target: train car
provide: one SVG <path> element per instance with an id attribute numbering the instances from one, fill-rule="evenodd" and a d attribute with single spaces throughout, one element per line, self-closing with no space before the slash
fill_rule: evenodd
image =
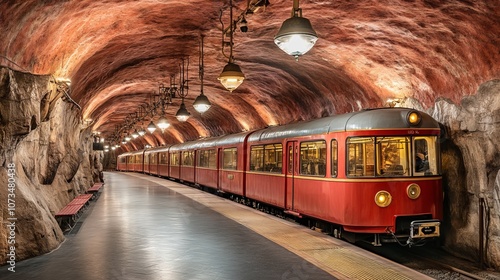
<path id="1" fill-rule="evenodd" d="M 128 160 L 127 171 L 144 172 L 144 150 L 137 150 L 139 151 L 134 151 L 130 153 L 131 154 L 127 156 Z"/>
<path id="2" fill-rule="evenodd" d="M 168 162 L 169 164 L 169 154 L 168 152 L 170 148 L 170 144 L 169 146 L 162 147 L 157 150 L 158 161 L 157 164 L 158 176 L 164 177 L 168 177 L 170 175 L 169 172 L 169 167 Z"/>
<path id="3" fill-rule="evenodd" d="M 410 244 L 439 236 L 443 196 L 441 184 L 439 142 L 440 127 L 438 123 L 427 114 L 409 108 L 383 108 L 366 110 L 299 123 L 174 145 L 168 148 L 154 150 L 153 154 L 158 154 L 158 173 L 162 176 L 161 157 L 168 159 L 168 177 L 190 182 L 216 190 L 221 193 L 239 196 L 247 204 L 269 207 L 311 223 L 338 237 L 343 237 L 351 241 L 373 237 L 373 244 L 378 245 L 382 242 L 405 241 Z M 128 154 L 127 159 L 141 160 L 136 156 Z M 134 164 L 128 164 L 126 169 L 130 170 Z"/>
<path id="4" fill-rule="evenodd" d="M 153 149 L 146 149 L 144 153 L 144 173 L 146 173 L 152 175 L 158 175 L 158 153 L 155 153 Z"/>
<path id="5" fill-rule="evenodd" d="M 216 138 L 199 140 L 194 148 L 196 151 L 195 181 L 195 185 L 207 187 L 215 191 L 218 187 L 218 162 L 217 149 L 216 147 L 217 141 L 220 137 Z"/>
<path id="6" fill-rule="evenodd" d="M 180 164 L 179 177 L 180 181 L 190 183 L 195 183 L 195 151 L 196 141 L 192 142 L 183 143 L 179 148 L 180 152 Z"/>
<path id="7" fill-rule="evenodd" d="M 168 150 L 169 146 L 162 146 L 149 149 L 145 152 L 145 157 L 149 156 L 149 174 L 164 177 L 168 177 L 168 164 L 167 166 L 168 158 Z"/>
<path id="8" fill-rule="evenodd" d="M 230 193 L 242 196 L 245 196 L 245 163 L 247 159 L 246 152 L 246 144 L 248 137 L 252 132 L 241 132 L 241 133 L 220 137 L 216 142 L 218 160 L 218 191 Z"/>
<path id="9" fill-rule="evenodd" d="M 144 150 L 143 155 L 143 173 L 148 174 L 150 174 L 150 152 L 149 154 L 147 150 Z"/>
<path id="10" fill-rule="evenodd" d="M 171 146 L 170 146 L 168 150 L 168 177 L 171 178 L 175 179 L 180 180 L 180 175 L 181 155 L 181 151 L 183 144 L 176 144 Z"/>
<path id="11" fill-rule="evenodd" d="M 118 155 L 117 160 L 117 170 L 120 171 L 128 171 L 128 166 L 127 168 L 128 162 L 128 157 L 130 156 L 131 152 L 128 152 Z"/>
<path id="12" fill-rule="evenodd" d="M 428 115 L 414 110 L 401 108 L 385 108 L 374 110 L 368 110 L 295 124 L 269 128 L 255 133 L 249 137 L 248 149 L 249 155 L 246 194 L 250 198 L 284 208 L 286 213 L 301 217 L 315 218 L 338 226 L 335 233 L 344 232 L 344 237 L 354 241 L 369 235 L 374 237 L 374 245 L 384 241 L 393 241 L 397 238 L 408 238 L 408 242 L 422 238 L 439 236 L 439 221 L 442 217 L 442 194 L 438 138 L 440 131 L 439 124 Z M 273 172 L 275 166 L 279 169 L 281 164 L 281 172 Z M 426 162 L 424 167 L 420 166 L 422 161 Z M 282 163 L 278 162 L 280 152 Z"/>

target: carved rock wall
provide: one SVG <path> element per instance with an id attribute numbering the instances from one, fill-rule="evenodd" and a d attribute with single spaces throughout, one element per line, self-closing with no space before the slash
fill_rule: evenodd
<path id="1" fill-rule="evenodd" d="M 473 261 L 477 261 L 479 257 L 479 199 L 484 197 L 485 203 L 484 209 L 485 239 L 485 258 L 489 266 L 499 269 L 500 265 L 500 80 L 491 80 L 481 85 L 475 95 L 464 98 L 459 105 L 453 104 L 450 100 L 438 99 L 430 112 L 433 117 L 444 125 L 445 136 L 442 143 L 442 155 L 445 198 L 444 204 L 445 214 L 444 220 L 445 234 L 444 246 L 449 250 L 460 256 L 471 256 Z"/>
<path id="2" fill-rule="evenodd" d="M 78 194 L 84 192 L 93 181 L 94 158 L 99 155 L 92 152 L 90 132 L 80 125 L 80 111 L 73 104 L 63 101 L 57 91 L 57 85 L 50 76 L 40 76 L 17 72 L 4 68 L 0 68 L 0 219 L 0 264 L 6 264 L 8 247 L 15 245 L 16 261 L 49 252 L 55 248 L 65 239 L 53 215 Z M 13 221 L 7 219 L 15 217 L 15 244 L 7 244 L 11 233 L 6 225 Z M 14 209 L 8 209 L 8 194 L 14 194 L 11 198 L 15 204 Z M 7 184 L 14 181 L 15 189 L 10 191 Z"/>

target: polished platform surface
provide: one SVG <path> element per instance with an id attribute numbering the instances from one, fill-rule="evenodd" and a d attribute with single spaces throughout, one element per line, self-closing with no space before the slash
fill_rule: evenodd
<path id="1" fill-rule="evenodd" d="M 229 280 L 250 279 L 424 279 L 426 276 L 359 249 L 346 243 L 287 221 L 260 212 L 247 207 L 168 180 L 139 174 L 107 172 L 105 176 L 105 185 L 99 199 L 92 204 L 73 231 L 66 235 L 67 239 L 58 249 L 49 254 L 16 263 L 16 273 L 9 272 L 5 266 L 0 267 L 0 279 L 139 279 L 143 280 L 154 279 L 225 279 Z"/>

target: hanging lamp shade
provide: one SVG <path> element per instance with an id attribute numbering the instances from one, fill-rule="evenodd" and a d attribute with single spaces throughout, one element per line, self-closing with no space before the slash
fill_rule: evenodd
<path id="1" fill-rule="evenodd" d="M 180 107 L 177 112 L 176 114 L 176 118 L 181 122 L 183 122 L 187 121 L 190 116 L 190 114 L 186 108 L 185 104 L 183 103 L 181 103 Z"/>
<path id="2" fill-rule="evenodd" d="M 146 133 L 146 132 L 142 126 L 141 127 L 138 132 L 138 133 L 141 137 L 145 135 Z"/>
<path id="3" fill-rule="evenodd" d="M 138 132 L 136 128 L 132 134 L 132 136 L 134 139 L 139 137 L 139 133 Z"/>
<path id="4" fill-rule="evenodd" d="M 238 65 L 230 61 L 224 68 L 222 72 L 219 76 L 218 79 L 225 88 L 231 92 L 237 88 L 239 86 L 240 86 L 245 78 L 243 73 Z"/>
<path id="5" fill-rule="evenodd" d="M 313 28 L 309 20 L 300 16 L 296 14 L 294 16 L 284 21 L 280 29 L 274 39 L 275 44 L 282 50 L 288 54 L 294 56 L 298 61 L 298 57 L 305 54 L 313 47 L 316 42 L 318 38 L 316 33 Z"/>
<path id="6" fill-rule="evenodd" d="M 154 121 L 151 121 L 147 128 L 147 129 L 150 133 L 154 133 L 154 132 L 156 129 L 156 127 L 154 123 L 152 122 Z"/>
<path id="7" fill-rule="evenodd" d="M 157 126 L 159 127 L 157 128 L 160 128 L 162 132 L 170 126 L 170 124 L 167 119 L 163 116 L 158 120 Z"/>
<path id="8" fill-rule="evenodd" d="M 193 106 L 197 112 L 202 113 L 206 112 L 211 106 L 211 104 L 207 97 L 206 97 L 202 92 L 196 99 L 193 104 Z"/>

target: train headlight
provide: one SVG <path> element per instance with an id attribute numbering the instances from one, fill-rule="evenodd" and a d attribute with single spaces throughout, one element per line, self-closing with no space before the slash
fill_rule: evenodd
<path id="1" fill-rule="evenodd" d="M 421 187 L 420 189 L 419 185 L 412 183 L 407 188 L 407 194 L 410 199 L 417 199 L 419 197 L 421 192 Z"/>
<path id="2" fill-rule="evenodd" d="M 419 112 L 415 111 L 410 111 L 407 116 L 407 120 L 410 126 L 414 126 L 418 125 L 421 121 L 422 118 Z"/>
<path id="3" fill-rule="evenodd" d="M 375 203 L 380 207 L 385 207 L 389 206 L 392 201 L 392 197 L 389 192 L 385 191 L 382 190 L 382 191 L 377 192 L 375 196 Z"/>

